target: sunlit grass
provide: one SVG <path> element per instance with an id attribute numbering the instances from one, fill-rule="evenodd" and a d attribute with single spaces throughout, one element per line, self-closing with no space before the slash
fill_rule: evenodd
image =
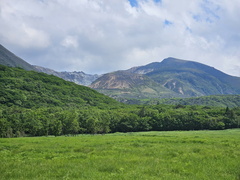
<path id="1" fill-rule="evenodd" d="M 213 131 L 193 131 L 153 132 L 125 133 L 119 133 L 104 135 L 82 135 L 71 137 L 41 137 L 0 139 L 0 179 L 105 179 L 176 179 L 223 179 L 240 180 L 240 129 L 235 130 Z"/>

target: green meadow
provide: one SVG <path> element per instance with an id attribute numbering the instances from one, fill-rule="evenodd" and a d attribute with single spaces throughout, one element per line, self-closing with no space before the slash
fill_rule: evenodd
<path id="1" fill-rule="evenodd" d="M 102 135 L 90 135 L 62 136 L 11 138 L 0 138 L 0 180 L 20 179 L 24 180 L 29 179 L 33 180 L 60 179 L 89 179 L 93 180 L 102 179 L 119 179 L 124 180 L 141 179 L 145 180 L 158 179 L 171 180 L 176 179 L 207 180 L 240 180 L 240 129 L 231 129 L 233 130 L 211 131 L 171 131 L 147 132 L 125 133 L 118 133 Z"/>

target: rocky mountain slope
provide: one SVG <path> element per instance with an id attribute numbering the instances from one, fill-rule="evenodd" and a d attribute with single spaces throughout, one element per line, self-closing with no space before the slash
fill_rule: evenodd
<path id="1" fill-rule="evenodd" d="M 90 85 L 91 88 L 95 89 L 100 92 L 117 99 L 122 98 L 136 98 L 140 99 L 151 98 L 175 97 L 183 97 L 181 96 L 180 96 L 176 93 L 166 88 L 158 83 L 154 81 L 146 75 L 133 73 L 125 71 L 117 71 L 111 73 L 105 74 L 99 78 Z"/>
<path id="2" fill-rule="evenodd" d="M 105 74 L 102 78 L 97 79 L 96 81 L 92 83 L 90 87 L 94 88 L 101 92 L 114 97 L 124 97 L 128 98 L 130 96 L 126 96 L 123 94 L 119 94 L 119 91 L 124 89 L 126 91 L 131 91 L 138 88 L 140 84 L 146 88 L 144 89 L 150 89 L 156 91 L 148 91 L 147 97 L 151 98 L 174 97 L 193 97 L 209 95 L 226 94 L 240 94 L 240 78 L 228 75 L 212 67 L 199 63 L 193 61 L 189 61 L 172 58 L 168 58 L 160 62 L 155 62 L 144 66 L 134 67 L 130 69 L 120 72 L 124 78 L 122 79 L 120 74 L 118 78 L 113 78 L 114 73 Z M 133 77 L 136 77 L 136 74 L 141 75 L 141 79 L 148 79 L 145 81 L 140 83 L 131 83 Z M 143 98 L 142 93 L 138 91 L 138 93 L 135 93 L 134 98 Z M 132 84 L 126 87 L 116 86 L 120 84 Z M 113 90 L 111 89 L 116 89 L 113 91 L 109 94 L 109 90 Z M 108 85 L 113 83 L 115 87 Z M 110 77 L 112 78 L 105 78 Z"/>
<path id="3" fill-rule="evenodd" d="M 93 75 L 84 73 L 83 71 L 77 72 L 78 71 L 70 72 L 65 72 L 67 71 L 61 72 L 55 71 L 51 69 L 42 67 L 40 66 L 34 66 L 37 71 L 56 76 L 68 81 L 76 83 L 76 84 L 88 86 L 89 85 L 94 81 L 102 75 L 93 74 L 95 75 Z"/>

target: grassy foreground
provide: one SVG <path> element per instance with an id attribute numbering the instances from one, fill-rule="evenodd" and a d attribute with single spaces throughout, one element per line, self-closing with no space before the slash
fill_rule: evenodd
<path id="1" fill-rule="evenodd" d="M 119 133 L 104 135 L 81 135 L 73 137 L 40 137 L 22 138 L 0 139 L 0 179 L 61 179 L 90 179 L 94 180 L 99 179 L 124 179 L 128 180 L 137 179 L 167 179 L 171 180 L 176 179 L 187 179 L 236 180 L 240 180 L 240 129 L 233 130 L 213 131 L 193 131 L 153 132 L 125 133 Z"/>

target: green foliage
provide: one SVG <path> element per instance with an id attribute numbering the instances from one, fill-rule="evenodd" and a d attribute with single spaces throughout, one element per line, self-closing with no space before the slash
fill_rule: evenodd
<path id="1" fill-rule="evenodd" d="M 83 109 L 65 109 L 58 107 L 50 107 L 46 108 L 30 109 L 15 107 L 8 107 L 2 108 L 0 122 L 1 125 L 0 132 L 1 137 L 37 136 L 43 136 L 54 135 L 56 136 L 63 135 L 84 133 L 95 134 L 99 133 L 104 134 L 110 132 L 125 132 L 148 131 L 162 131 L 166 130 L 170 131 L 175 130 L 201 130 L 206 129 L 219 130 L 233 128 L 238 128 L 240 124 L 240 108 L 229 109 L 223 108 L 211 107 L 207 108 L 203 106 L 182 106 L 163 105 L 141 106 L 134 106 L 126 105 L 125 107 L 113 109 L 99 109 L 95 107 L 90 107 Z"/>
<path id="2" fill-rule="evenodd" d="M 105 108 L 108 106 L 115 106 L 120 105 L 120 103 L 89 88 L 84 86 L 77 85 L 71 82 L 65 81 L 59 78 L 52 75 L 48 75 L 43 73 L 39 73 L 32 71 L 26 71 L 22 69 L 16 68 L 11 68 L 0 65 L 1 69 L 5 69 L 0 71 L 0 106 L 2 105 L 11 107 L 12 106 L 17 106 L 27 108 L 52 107 L 58 106 L 59 107 L 71 107 L 76 108 L 88 106 L 97 106 L 101 108 Z"/>
<path id="3" fill-rule="evenodd" d="M 127 104 L 143 104 L 147 105 L 158 104 L 162 104 L 181 105 L 190 105 L 194 106 L 195 105 L 208 106 L 223 107 L 227 107 L 231 108 L 238 107 L 240 106 L 240 95 L 212 95 L 210 96 L 206 96 L 187 98 L 174 98 L 154 99 L 140 99 L 142 100 L 134 99 L 119 99 L 119 101 L 121 101 Z"/>

